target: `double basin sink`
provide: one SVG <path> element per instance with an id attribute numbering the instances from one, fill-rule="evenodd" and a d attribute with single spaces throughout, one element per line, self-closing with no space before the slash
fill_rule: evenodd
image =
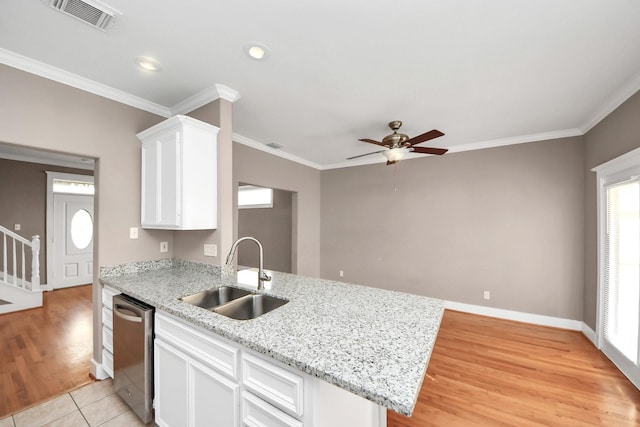
<path id="1" fill-rule="evenodd" d="M 268 295 L 254 293 L 244 289 L 228 286 L 222 286 L 215 289 L 202 291 L 195 294 L 180 298 L 182 301 L 214 312 L 237 320 L 246 320 L 253 319 L 271 311 L 287 303 L 288 300 Z"/>

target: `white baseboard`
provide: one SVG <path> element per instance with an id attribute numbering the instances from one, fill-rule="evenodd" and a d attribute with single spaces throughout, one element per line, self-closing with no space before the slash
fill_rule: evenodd
<path id="1" fill-rule="evenodd" d="M 445 308 L 458 311 L 498 318 L 534 324 L 539 325 L 548 326 L 584 332 L 583 325 L 587 327 L 582 321 L 534 314 L 496 308 L 476 305 L 468 304 L 445 300 Z"/>
<path id="2" fill-rule="evenodd" d="M 110 377 L 109 375 L 104 369 L 102 364 L 97 362 L 93 359 L 91 359 L 90 366 L 90 373 L 98 380 L 102 380 L 106 379 Z"/>
<path id="3" fill-rule="evenodd" d="M 582 322 L 582 327 L 581 331 L 585 336 L 588 339 L 592 342 L 595 347 L 599 347 L 598 346 L 596 342 L 596 334 L 586 323 Z"/>

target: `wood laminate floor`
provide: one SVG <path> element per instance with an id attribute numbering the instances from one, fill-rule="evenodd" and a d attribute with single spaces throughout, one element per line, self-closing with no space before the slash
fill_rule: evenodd
<path id="1" fill-rule="evenodd" d="M 86 285 L 43 293 L 43 307 L 19 312 L 0 315 L 0 418 L 57 396 L 92 381 L 89 375 L 90 363 L 92 355 L 92 285 Z"/>
<path id="2" fill-rule="evenodd" d="M 502 320 L 446 310 L 419 398 L 412 417 L 408 418 L 389 411 L 387 427 L 466 426 L 640 426 L 640 392 L 581 333 Z M 92 320 L 91 285 L 44 293 L 44 307 L 0 316 L 0 419 L 67 392 L 91 381 L 89 370 L 92 348 Z"/>
<path id="3" fill-rule="evenodd" d="M 388 427 L 470 426 L 640 426 L 640 392 L 616 369 L 614 365 L 579 332 L 532 325 L 446 310 L 413 416 L 409 418 L 388 411 Z"/>

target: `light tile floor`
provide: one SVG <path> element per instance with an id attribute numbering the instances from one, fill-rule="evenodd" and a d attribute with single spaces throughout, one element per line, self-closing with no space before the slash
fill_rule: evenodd
<path id="1" fill-rule="evenodd" d="M 97 381 L 6 418 L 0 420 L 0 427 L 98 427 L 127 427 L 144 426 L 140 420 L 114 392 L 112 379 L 101 381 Z"/>

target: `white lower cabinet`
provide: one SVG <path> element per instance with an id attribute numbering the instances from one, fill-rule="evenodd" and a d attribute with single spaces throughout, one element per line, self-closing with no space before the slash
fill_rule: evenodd
<path id="1" fill-rule="evenodd" d="M 155 344 L 155 367 L 156 371 L 155 400 L 155 421 L 160 426 L 178 426 L 201 427 L 209 426 L 232 427 L 238 426 L 239 386 L 233 382 L 225 378 L 206 365 L 195 360 L 162 340 L 156 339 Z"/>
<path id="2" fill-rule="evenodd" d="M 104 372 L 104 376 L 100 376 L 99 380 L 108 377 L 114 378 L 113 361 L 113 330 L 112 307 L 112 297 L 121 293 L 113 288 L 103 287 L 102 292 L 102 300 L 103 306 L 101 311 L 102 315 L 102 340 L 103 344 L 102 355 L 102 369 Z"/>
<path id="3" fill-rule="evenodd" d="M 189 367 L 190 389 L 190 405 L 189 413 L 192 419 L 189 425 L 196 427 L 208 427 L 213 425 L 224 427 L 238 426 L 239 390 L 239 385 L 225 378 L 206 366 L 192 360 Z"/>
<path id="4" fill-rule="evenodd" d="M 171 316 L 156 312 L 154 350 L 155 390 L 154 403 L 156 424 L 161 427 L 304 427 L 386 427 L 386 411 L 374 403 L 282 364 L 262 356 L 240 345 L 185 323 Z"/>
<path id="5" fill-rule="evenodd" d="M 236 371 L 237 350 L 229 349 L 226 344 L 202 335 L 197 331 L 182 330 L 185 326 L 179 324 L 176 320 L 160 315 L 156 315 L 156 338 L 154 342 L 155 397 L 154 395 L 155 421 L 160 427 L 234 427 L 239 425 L 239 399 L 240 387 L 235 378 L 224 376 Z M 211 356 L 217 353 L 222 354 L 221 361 Z"/>
<path id="6" fill-rule="evenodd" d="M 162 427 L 177 426 L 188 426 L 188 388 L 188 375 L 189 357 L 172 346 L 159 339 L 155 339 L 154 348 L 154 391 L 155 423 Z"/>

